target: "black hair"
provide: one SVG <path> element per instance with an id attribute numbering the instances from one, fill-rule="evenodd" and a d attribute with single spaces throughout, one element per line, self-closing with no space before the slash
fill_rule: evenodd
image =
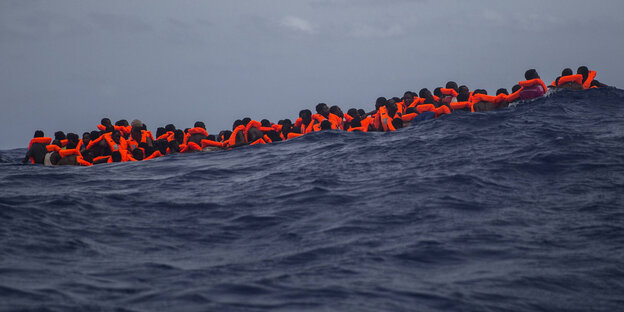
<path id="1" fill-rule="evenodd" d="M 365 116 L 366 115 L 366 111 L 363 109 L 358 109 L 358 113 L 360 116 L 361 117 Z"/>
<path id="2" fill-rule="evenodd" d="M 223 142 L 229 139 L 232 133 L 233 132 L 228 130 L 224 130 L 220 132 L 217 138 L 218 138 L 218 141 Z"/>
<path id="3" fill-rule="evenodd" d="M 186 128 L 183 130 L 184 134 L 187 134 L 190 129 L 191 128 Z"/>
<path id="4" fill-rule="evenodd" d="M 115 126 L 125 126 L 124 124 L 124 120 L 119 120 L 115 122 Z"/>
<path id="5" fill-rule="evenodd" d="M 271 127 L 271 122 L 267 119 L 262 119 L 260 122 L 263 127 Z"/>
<path id="6" fill-rule="evenodd" d="M 422 98 L 427 98 L 430 93 L 430 91 L 426 88 L 422 88 L 419 92 L 419 97 Z"/>
<path id="7" fill-rule="evenodd" d="M 573 75 L 573 73 L 572 69 L 568 68 L 566 68 L 562 71 L 561 76 L 568 76 Z"/>
<path id="8" fill-rule="evenodd" d="M 241 120 L 241 121 L 243 125 L 247 126 L 247 125 L 252 119 L 250 117 L 246 117 Z"/>
<path id="9" fill-rule="evenodd" d="M 292 126 L 292 121 L 289 119 L 284 119 L 283 121 L 282 119 L 282 124 L 283 126 L 288 125 Z"/>
<path id="10" fill-rule="evenodd" d="M 55 140 L 59 140 L 59 141 L 67 139 L 66 138 L 66 136 L 64 132 L 62 131 L 58 131 L 54 133 L 55 139 Z"/>
<path id="11" fill-rule="evenodd" d="M 502 93 L 506 95 L 509 95 L 509 93 L 506 88 L 501 88 L 496 91 L 496 95 L 498 95 Z"/>
<path id="12" fill-rule="evenodd" d="M 194 127 L 198 127 L 201 128 L 206 129 L 206 127 L 204 123 L 200 121 L 196 121 L 194 124 Z"/>
<path id="13" fill-rule="evenodd" d="M 324 103 L 321 103 L 317 104 L 315 108 L 316 112 L 320 114 L 323 109 L 324 106 L 326 106 L 328 105 Z"/>
<path id="14" fill-rule="evenodd" d="M 381 107 L 386 105 L 388 101 L 385 97 L 378 97 L 376 101 L 375 107 L 377 110 Z"/>
<path id="15" fill-rule="evenodd" d="M 116 151 L 112 153 L 111 156 L 113 162 L 121 162 L 122 158 L 122 156 L 120 152 L 118 151 Z"/>
<path id="16" fill-rule="evenodd" d="M 589 70 L 588 67 L 584 66 L 580 66 L 577 70 L 577 74 L 581 74 L 583 77 L 583 81 L 584 83 L 587 79 L 589 74 Z"/>
<path id="17" fill-rule="evenodd" d="M 335 105 L 334 105 L 329 108 L 330 113 L 331 113 L 342 118 L 344 117 L 344 112 L 343 114 L 339 106 Z"/>
<path id="18" fill-rule="evenodd" d="M 173 132 L 177 129 L 176 128 L 173 124 L 167 124 L 164 129 L 165 129 L 165 132 Z"/>
<path id="19" fill-rule="evenodd" d="M 517 84 L 513 86 L 512 89 L 512 93 L 514 93 L 521 89 L 522 87 L 518 84 Z"/>
<path id="20" fill-rule="evenodd" d="M 143 150 L 142 150 L 138 148 L 134 148 L 136 149 L 132 150 L 132 157 L 137 160 L 143 160 L 145 155 L 144 154 Z"/>
<path id="21" fill-rule="evenodd" d="M 206 138 L 207 140 L 216 141 L 216 139 L 215 135 L 209 134 Z"/>
<path id="22" fill-rule="evenodd" d="M 181 150 L 180 149 L 178 142 L 176 140 L 172 140 L 167 143 L 168 147 L 169 148 L 171 153 L 177 153 Z"/>
<path id="23" fill-rule="evenodd" d="M 457 83 L 453 81 L 450 81 L 446 83 L 446 88 L 448 89 L 452 89 L 456 91 L 457 93 L 458 91 L 458 87 Z"/>
<path id="24" fill-rule="evenodd" d="M 174 134 L 175 141 L 179 142 L 183 142 L 184 138 L 184 133 L 183 131 L 178 129 L 178 130 L 175 131 Z"/>
<path id="25" fill-rule="evenodd" d="M 458 91 L 456 92 L 460 93 L 464 92 L 469 93 L 470 90 L 469 89 L 466 85 L 463 85 L 458 87 Z"/>
<path id="26" fill-rule="evenodd" d="M 320 125 L 322 131 L 323 130 L 331 130 L 332 126 L 331 122 L 328 120 L 323 120 Z"/>
<path id="27" fill-rule="evenodd" d="M 392 120 L 392 124 L 396 130 L 397 129 L 403 128 L 403 120 L 400 118 L 395 118 Z"/>
<path id="28" fill-rule="evenodd" d="M 95 139 L 99 138 L 100 134 L 100 132 L 98 131 L 91 131 L 90 134 L 90 138 L 91 140 L 95 140 Z"/>
<path id="29" fill-rule="evenodd" d="M 359 115 L 357 110 L 358 109 L 352 108 L 347 111 L 347 113 L 348 115 L 354 118 L 355 117 Z"/>
<path id="30" fill-rule="evenodd" d="M 540 77 L 535 69 L 530 69 L 525 72 L 525 79 L 527 80 L 531 80 L 540 78 Z"/>
<path id="31" fill-rule="evenodd" d="M 42 137 L 44 136 L 44 132 L 41 130 L 36 130 L 34 134 L 34 138 Z"/>
<path id="32" fill-rule="evenodd" d="M 158 127 L 156 131 L 156 138 L 160 137 L 161 136 L 166 133 L 166 131 L 164 127 Z"/>
<path id="33" fill-rule="evenodd" d="M 468 101 L 470 96 L 469 92 L 462 92 L 458 94 L 457 99 L 458 102 L 464 102 Z"/>
<path id="34" fill-rule="evenodd" d="M 141 129 L 147 131 L 147 127 L 145 123 L 142 123 L 142 125 Z"/>
<path id="35" fill-rule="evenodd" d="M 104 126 L 112 125 L 111 124 L 111 120 L 108 118 L 103 118 L 102 120 L 101 118 L 101 122 L 100 124 Z"/>
<path id="36" fill-rule="evenodd" d="M 441 87 L 437 87 L 439 88 L 435 88 L 433 94 L 436 96 L 441 97 L 443 95 L 441 91 Z"/>
<path id="37" fill-rule="evenodd" d="M 239 119 L 238 119 L 236 120 L 235 120 L 232 127 L 232 131 L 237 127 L 241 125 L 242 123 L 243 122 Z"/>
<path id="38" fill-rule="evenodd" d="M 305 116 L 311 116 L 312 114 L 312 112 L 308 109 L 304 109 L 299 112 L 299 117 L 303 118 Z"/>

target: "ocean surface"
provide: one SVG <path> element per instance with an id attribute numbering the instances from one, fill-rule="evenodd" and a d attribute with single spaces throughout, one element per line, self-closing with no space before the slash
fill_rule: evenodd
<path id="1" fill-rule="evenodd" d="M 394 133 L 319 132 L 285 142 L 218 152 L 175 155 L 144 162 L 78 167 L 48 167 L 19 164 L 26 149 L 0 151 L 0 311 L 624 311 L 624 91 L 612 88 L 579 92 L 563 91 L 506 109 L 484 113 L 457 113 L 410 126 Z"/>

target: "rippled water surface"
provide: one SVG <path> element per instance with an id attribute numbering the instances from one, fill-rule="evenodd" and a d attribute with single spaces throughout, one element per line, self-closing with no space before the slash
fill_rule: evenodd
<path id="1" fill-rule="evenodd" d="M 0 309 L 10 311 L 402 311 L 624 311 L 624 90 L 606 89 L 580 92 L 563 91 L 536 101 L 489 113 L 456 113 L 391 133 L 322 132 L 271 145 L 245 147 L 229 151 L 168 156 L 151 161 L 87 167 L 55 168 L 18 164 L 26 150 L 0 151 Z"/>

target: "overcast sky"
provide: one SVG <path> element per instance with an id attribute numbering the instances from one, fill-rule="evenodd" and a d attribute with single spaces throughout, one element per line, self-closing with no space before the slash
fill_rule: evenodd
<path id="1" fill-rule="evenodd" d="M 624 1 L 565 0 L 560 1 L 372 0 L 321 0 L 127 1 L 70 1 L 0 0 L 0 149 L 26 147 L 36 128 L 51 136 L 57 130 L 79 133 L 94 130 L 102 117 L 144 121 L 152 131 L 170 122 L 180 128 L 191 127 L 196 120 L 204 121 L 210 133 L 230 128 L 235 119 L 249 117 L 274 121 L 285 118 L 296 119 L 299 110 L 324 102 L 347 109 L 352 107 L 372 109 L 377 96 L 401 96 L 404 91 L 442 86 L 448 80 L 493 92 L 500 87 L 510 88 L 523 78 L 525 69 L 536 68 L 548 85 L 565 67 L 585 65 L 598 71 L 597 79 L 610 85 L 624 87 L 624 39 Z"/>

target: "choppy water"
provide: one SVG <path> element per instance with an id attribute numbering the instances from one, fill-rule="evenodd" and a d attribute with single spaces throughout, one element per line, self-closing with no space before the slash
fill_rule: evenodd
<path id="1" fill-rule="evenodd" d="M 19 165 L 25 149 L 0 151 L 0 309 L 26 311 L 428 311 L 623 311 L 624 303 L 624 90 L 607 89 L 578 92 L 564 91 L 517 107 L 486 113 L 457 113 L 392 133 L 322 132 L 278 144 L 245 147 L 230 151 L 170 156 L 147 162 L 80 167 L 51 168 Z"/>

